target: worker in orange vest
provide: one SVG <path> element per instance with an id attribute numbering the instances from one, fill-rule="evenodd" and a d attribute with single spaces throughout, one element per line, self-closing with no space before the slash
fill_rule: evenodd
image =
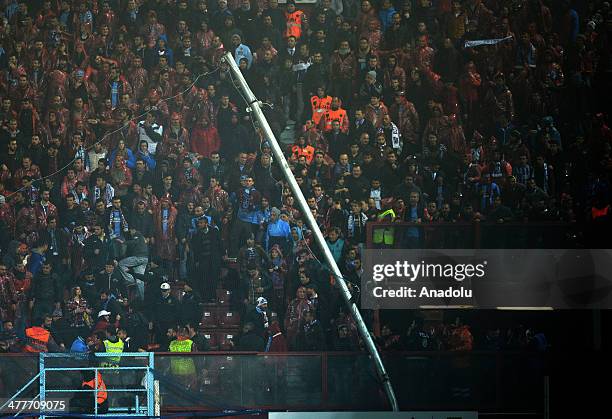
<path id="1" fill-rule="evenodd" d="M 292 36 L 299 40 L 301 36 L 302 32 L 302 21 L 305 15 L 303 11 L 296 9 L 295 0 L 287 0 L 285 17 L 286 17 L 286 28 L 285 38 Z"/>
<path id="2" fill-rule="evenodd" d="M 340 123 L 340 128 L 341 132 L 347 134 L 349 129 L 349 122 L 346 110 L 341 107 L 341 102 L 338 97 L 334 97 L 331 102 L 330 109 L 324 112 L 323 117 L 320 122 L 320 126 L 324 132 L 330 132 L 332 129 L 332 122 L 337 119 Z"/>
<path id="3" fill-rule="evenodd" d="M 301 156 L 305 157 L 307 163 L 310 164 L 313 158 L 314 158 L 315 148 L 307 143 L 305 135 L 301 134 L 297 139 L 295 143 L 291 148 L 291 161 L 297 161 Z"/>
<path id="4" fill-rule="evenodd" d="M 92 390 L 97 388 L 98 392 L 88 391 L 79 392 L 70 400 L 70 408 L 71 412 L 80 413 L 93 414 L 95 413 L 94 398 L 97 405 L 97 414 L 104 414 L 108 412 L 108 394 L 106 385 L 99 371 L 97 373 L 97 381 L 96 378 L 96 373 L 91 370 L 86 370 L 82 372 L 83 381 L 81 385 L 81 390 Z"/>
<path id="5" fill-rule="evenodd" d="M 25 330 L 25 340 L 23 350 L 25 352 L 35 353 L 46 352 L 59 352 L 63 351 L 62 347 L 55 342 L 49 330 L 52 323 L 52 317 L 47 315 L 42 321 L 38 322 L 39 326 L 34 326 L 30 327 Z"/>
<path id="6" fill-rule="evenodd" d="M 310 100 L 312 108 L 312 119 L 317 126 L 318 126 L 323 115 L 331 107 L 332 97 L 326 94 L 326 90 L 324 86 L 317 87 L 317 93 L 314 97 L 313 95 Z"/>

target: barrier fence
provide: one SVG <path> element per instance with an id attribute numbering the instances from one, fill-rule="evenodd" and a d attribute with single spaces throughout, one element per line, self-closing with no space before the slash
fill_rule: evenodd
<path id="1" fill-rule="evenodd" d="M 527 223 L 509 222 L 503 223 L 481 222 L 442 222 L 430 223 L 388 222 L 374 222 L 366 224 L 367 234 L 366 248 L 455 249 L 523 249 L 527 248 L 536 249 L 540 248 L 544 249 L 573 248 L 580 247 L 584 239 L 581 229 L 575 224 L 557 222 L 537 223 Z"/>
<path id="2" fill-rule="evenodd" d="M 159 383 L 162 411 L 171 411 L 245 409 L 313 411 L 334 409 L 373 410 L 389 409 L 367 353 L 326 352 L 322 353 L 269 353 L 207 352 L 186 354 L 166 353 L 155 353 L 155 378 Z M 465 410 L 523 412 L 540 412 L 543 406 L 545 360 L 533 354 L 507 352 L 387 352 L 382 356 L 393 381 L 402 410 Z M 0 355 L 0 398 L 8 398 L 38 372 L 38 357 L 25 354 Z M 107 385 L 110 389 L 115 385 L 137 389 L 144 384 L 144 374 L 135 370 L 122 377 L 109 377 Z M 49 388 L 66 385 L 73 382 L 79 373 L 54 371 L 53 379 L 47 378 Z M 36 384 L 21 397 L 33 397 L 39 388 Z M 135 360 L 127 360 L 134 366 Z"/>

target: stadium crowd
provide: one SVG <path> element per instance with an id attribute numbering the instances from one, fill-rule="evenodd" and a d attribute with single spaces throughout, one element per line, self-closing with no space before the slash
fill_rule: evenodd
<path id="1" fill-rule="evenodd" d="M 292 138 L 285 155 L 334 256 L 354 292 L 358 291 L 367 223 L 400 221 L 418 224 L 453 223 L 563 222 L 581 225 L 609 225 L 612 131 L 607 127 L 612 18 L 609 1 L 486 0 L 324 0 L 306 5 L 274 0 L 43 0 L 31 1 L 3 0 L 0 34 L 0 311 L 3 320 L 0 351 L 56 351 L 87 347 L 106 351 L 121 340 L 124 350 L 173 349 L 172 341 L 192 341 L 192 345 L 174 344 L 176 350 L 206 350 L 210 346 L 199 328 L 204 308 L 218 304 L 218 289 L 231 290 L 231 304 L 242 318 L 242 332 L 231 346 L 243 350 L 345 350 L 358 348 L 356 330 L 319 255 L 303 216 L 272 157 L 270 148 L 221 57 L 229 50 L 258 98 L 278 139 Z M 417 227 L 398 235 L 374 228 L 373 246 L 419 247 L 423 238 Z M 466 326 L 455 324 L 435 348 L 472 349 L 472 338 Z M 428 333 L 413 326 L 406 332 L 408 349 Z M 383 348 L 394 347 L 402 340 L 385 329 L 379 341 Z"/>

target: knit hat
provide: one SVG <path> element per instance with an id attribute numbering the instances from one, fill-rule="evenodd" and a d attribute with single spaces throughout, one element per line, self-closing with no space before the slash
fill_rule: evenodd
<path id="1" fill-rule="evenodd" d="M 367 75 L 371 77 L 375 80 L 376 80 L 377 76 L 376 72 L 374 71 L 369 71 L 368 70 Z"/>
<path id="2" fill-rule="evenodd" d="M 257 307 L 260 307 L 264 305 L 267 305 L 268 303 L 267 299 L 263 297 L 258 297 L 257 302 Z"/>

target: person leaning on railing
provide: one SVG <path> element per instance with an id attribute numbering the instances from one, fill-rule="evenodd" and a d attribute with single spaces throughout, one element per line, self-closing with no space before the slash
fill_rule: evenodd
<path id="1" fill-rule="evenodd" d="M 83 380 L 81 386 L 81 390 L 93 390 L 97 388 L 97 393 L 94 391 L 83 391 L 75 393 L 75 394 L 70 401 L 70 412 L 75 413 L 92 414 L 96 413 L 95 404 L 97 404 L 97 414 L 104 414 L 108 412 L 108 393 L 106 390 L 106 385 L 100 372 L 97 372 L 97 380 L 96 375 L 93 370 L 86 370 L 81 372 Z"/>
<path id="2" fill-rule="evenodd" d="M 373 243 L 376 248 L 392 247 L 394 243 L 395 229 L 392 227 L 385 226 L 387 227 L 374 227 L 373 232 Z M 379 223 L 386 223 L 395 221 L 396 217 L 395 211 L 392 208 L 383 210 L 379 213 L 375 221 Z"/>
<path id="3" fill-rule="evenodd" d="M 62 352 L 63 350 L 61 346 L 56 343 L 48 328 L 51 326 L 52 319 L 50 315 L 45 315 L 43 320 L 39 320 L 36 324 L 40 324 L 40 326 L 34 326 L 30 327 L 25 330 L 25 335 L 23 351 L 32 353 L 49 352 Z"/>
<path id="4" fill-rule="evenodd" d="M 196 380 L 196 368 L 193 357 L 187 356 L 173 356 L 170 360 L 170 370 L 173 377 L 180 380 L 185 387 L 189 386 L 192 382 Z M 186 328 L 180 328 L 176 338 L 170 342 L 169 349 L 171 353 L 188 353 L 197 351 L 196 344 L 189 338 L 189 330 Z"/>

